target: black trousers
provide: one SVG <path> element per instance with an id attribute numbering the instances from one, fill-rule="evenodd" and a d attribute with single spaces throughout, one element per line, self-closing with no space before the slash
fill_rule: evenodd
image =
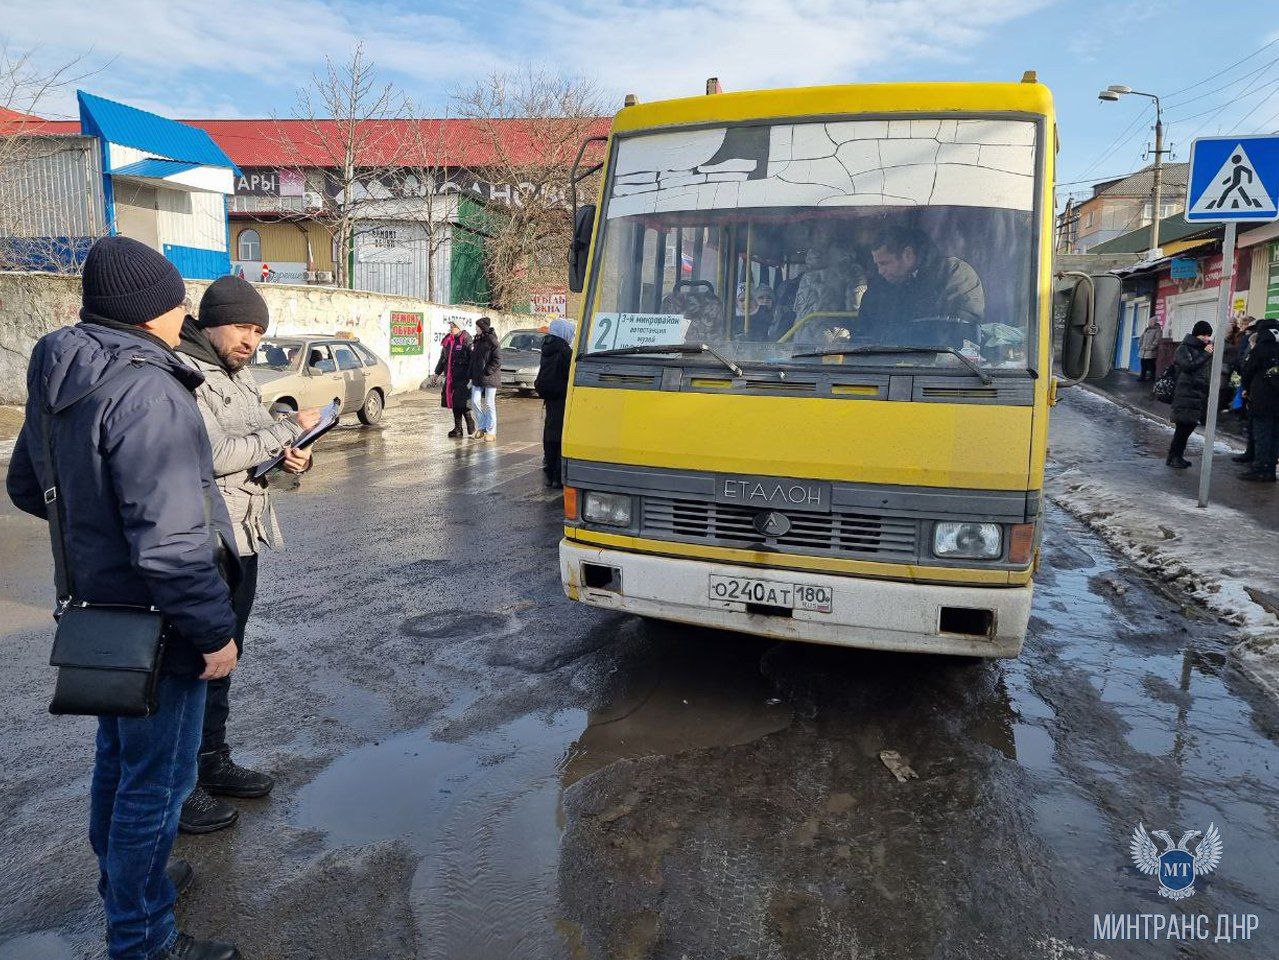
<path id="1" fill-rule="evenodd" d="M 454 424 L 454 430 L 458 431 L 462 430 L 463 420 L 465 420 L 467 434 L 475 432 L 475 422 L 469 407 L 463 411 L 453 410 Z"/>
<path id="2" fill-rule="evenodd" d="M 229 691 L 231 676 L 208 681 L 200 753 L 215 752 L 226 746 L 226 724 L 229 713 Z M 252 554 L 241 558 L 241 580 L 232 598 L 232 602 L 236 617 L 235 640 L 238 648 L 242 651 L 246 626 L 255 600 L 258 569 L 258 554 Z"/>
<path id="3" fill-rule="evenodd" d="M 1253 434 L 1255 449 L 1254 471 L 1265 476 L 1274 476 L 1276 472 L 1276 465 L 1279 460 L 1279 415 L 1255 415 L 1252 419 Z"/>
<path id="4" fill-rule="evenodd" d="M 545 414 L 543 436 L 544 460 L 544 470 L 549 483 L 562 483 L 561 466 L 562 436 L 566 399 L 544 400 Z"/>
<path id="5" fill-rule="evenodd" d="M 1197 423 L 1193 421 L 1188 422 L 1178 421 L 1174 423 L 1175 428 L 1167 459 L 1169 461 L 1183 457 L 1186 449 L 1188 440 L 1195 430 Z"/>
<path id="6" fill-rule="evenodd" d="M 1144 357 L 1140 359 L 1141 369 L 1139 380 L 1143 381 L 1155 379 L 1155 375 L 1156 357 L 1146 358 Z"/>

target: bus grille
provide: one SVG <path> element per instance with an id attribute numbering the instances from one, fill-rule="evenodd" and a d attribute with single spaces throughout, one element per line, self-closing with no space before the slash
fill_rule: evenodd
<path id="1" fill-rule="evenodd" d="M 916 560 L 918 523 L 911 518 L 885 517 L 846 512 L 820 513 L 783 510 L 793 526 L 789 532 L 775 541 L 778 548 L 804 553 L 870 558 L 888 561 Z M 645 495 L 643 499 L 641 534 L 659 539 L 673 539 L 706 542 L 716 545 L 737 547 L 760 543 L 763 539 L 752 525 L 756 510 L 707 501 Z"/>

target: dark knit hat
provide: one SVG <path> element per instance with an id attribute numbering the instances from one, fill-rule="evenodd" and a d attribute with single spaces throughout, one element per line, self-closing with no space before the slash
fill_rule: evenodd
<path id="1" fill-rule="evenodd" d="M 108 236 L 98 240 L 89 251 L 82 269 L 82 310 L 121 323 L 139 325 L 152 320 L 183 304 L 186 294 L 183 280 L 176 267 L 159 252 L 136 240 L 122 236 Z"/>
<path id="2" fill-rule="evenodd" d="M 257 325 L 265 332 L 269 323 L 269 311 L 264 298 L 250 283 L 238 276 L 223 276 L 209 285 L 200 301 L 197 318 L 197 325 L 205 329 L 217 326 L 248 323 Z"/>
<path id="3" fill-rule="evenodd" d="M 1192 329 L 1191 334 L 1196 337 L 1203 336 L 1212 336 L 1213 330 L 1211 324 L 1204 320 L 1200 320 L 1195 323 Z"/>

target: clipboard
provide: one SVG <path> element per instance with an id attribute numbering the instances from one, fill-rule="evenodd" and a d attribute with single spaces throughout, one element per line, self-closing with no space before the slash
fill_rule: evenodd
<path id="1" fill-rule="evenodd" d="M 319 424 L 304 433 L 294 442 L 290 446 L 296 449 L 304 449 L 310 446 L 331 429 L 337 425 L 338 419 L 337 406 L 336 402 L 331 402 L 322 409 Z M 250 472 L 251 479 L 257 480 L 261 479 L 283 462 L 284 454 L 283 453 L 256 465 Z"/>

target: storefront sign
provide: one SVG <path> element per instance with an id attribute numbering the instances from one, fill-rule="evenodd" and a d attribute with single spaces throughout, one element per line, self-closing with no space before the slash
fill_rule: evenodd
<path id="1" fill-rule="evenodd" d="M 1199 272 L 1199 268 L 1198 261 L 1192 258 L 1188 258 L 1176 257 L 1171 260 L 1170 266 L 1171 278 L 1175 280 L 1188 279 L 1193 279 L 1197 277 Z"/>
<path id="2" fill-rule="evenodd" d="M 1269 250 L 1268 278 L 1265 308 L 1265 318 L 1279 318 L 1279 241 L 1270 243 Z"/>
<path id="3" fill-rule="evenodd" d="M 420 312 L 403 312 L 391 311 L 390 316 L 390 330 L 389 351 L 391 356 L 416 356 L 424 353 L 424 315 Z"/>
<path id="4" fill-rule="evenodd" d="M 235 183 L 235 194 L 243 196 L 276 197 L 303 196 L 305 192 L 305 180 L 301 171 L 286 169 L 251 169 L 243 171 Z"/>

